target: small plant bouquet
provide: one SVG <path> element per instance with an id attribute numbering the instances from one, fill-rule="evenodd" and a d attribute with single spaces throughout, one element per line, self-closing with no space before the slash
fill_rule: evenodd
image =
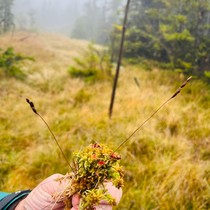
<path id="1" fill-rule="evenodd" d="M 94 206 L 98 205 L 101 200 L 105 201 L 112 206 L 116 205 L 116 201 L 107 191 L 104 184 L 111 181 L 116 188 L 121 188 L 123 185 L 123 172 L 122 168 L 119 164 L 120 156 L 116 154 L 110 149 L 104 145 L 100 145 L 95 143 L 90 145 L 82 151 L 74 154 L 74 159 L 75 171 L 58 180 L 59 181 L 68 181 L 68 185 L 65 190 L 61 196 L 65 203 L 65 209 L 67 210 L 71 209 L 71 199 L 74 194 L 79 194 L 80 198 L 80 204 L 79 209 L 84 210 L 89 210 L 94 209 Z"/>

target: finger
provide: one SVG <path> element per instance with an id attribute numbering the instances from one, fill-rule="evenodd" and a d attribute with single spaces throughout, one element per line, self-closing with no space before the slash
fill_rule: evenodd
<path id="1" fill-rule="evenodd" d="M 110 205 L 104 204 L 101 204 L 97 205 L 95 208 L 94 206 L 94 210 L 112 210 L 112 206 Z"/>
<path id="2" fill-rule="evenodd" d="M 80 197 L 78 194 L 74 194 L 76 195 L 73 195 L 72 199 L 72 203 L 73 207 L 72 206 L 71 210 L 78 210 L 79 207 Z"/>
<path id="3" fill-rule="evenodd" d="M 117 204 L 119 203 L 122 196 L 122 190 L 121 188 L 119 189 L 115 187 L 112 183 L 113 182 L 107 182 L 106 184 L 105 182 L 105 187 L 108 191 L 109 194 L 114 198 L 115 198 L 116 204 Z M 104 204 L 104 203 L 102 200 L 100 203 Z"/>

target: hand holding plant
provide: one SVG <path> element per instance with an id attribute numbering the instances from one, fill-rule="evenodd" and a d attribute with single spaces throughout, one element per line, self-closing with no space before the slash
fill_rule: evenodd
<path id="1" fill-rule="evenodd" d="M 20 210 L 31 209 L 36 210 L 45 209 L 47 210 L 51 209 L 56 210 L 64 209 L 65 205 L 63 201 L 63 197 L 58 200 L 57 200 L 51 195 L 59 195 L 66 189 L 67 183 L 64 179 L 62 182 L 55 181 L 59 178 L 59 179 L 64 177 L 63 175 L 59 174 L 54 174 L 43 181 L 35 188 L 32 191 L 24 200 L 20 202 L 18 206 L 14 209 L 16 210 Z M 113 183 L 106 183 L 106 188 L 109 194 L 115 198 L 118 204 L 120 200 L 122 195 L 122 190 L 120 189 L 115 188 L 112 184 Z M 71 210 L 77 210 L 79 209 L 80 199 L 80 195 L 76 194 L 72 196 L 71 203 Z M 112 206 L 108 205 L 105 201 L 100 201 L 98 206 L 94 206 L 96 210 L 102 208 L 104 209 L 102 210 L 108 210 L 112 209 Z"/>

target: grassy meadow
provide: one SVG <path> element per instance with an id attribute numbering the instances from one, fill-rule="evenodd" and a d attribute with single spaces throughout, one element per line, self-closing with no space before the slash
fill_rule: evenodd
<path id="1" fill-rule="evenodd" d="M 53 34 L 32 34 L 24 32 L 16 32 L 13 36 L 9 35 L 0 36 L 0 47 L 4 49 L 13 45 L 15 51 L 34 58 L 35 62 L 29 61 L 23 61 L 23 70 L 29 76 L 23 81 L 6 77 L 0 73 L 0 175 L 0 191 L 12 192 L 18 190 L 32 188 L 45 178 L 54 173 L 67 173 L 69 168 L 62 156 L 45 125 L 31 110 L 25 101 L 25 97 L 33 101 L 38 111 L 50 125 L 64 152 L 71 161 L 73 151 L 78 151 L 87 146 L 93 141 L 106 144 L 114 149 L 165 101 L 172 95 L 187 77 L 181 73 L 162 70 L 155 68 L 149 71 L 144 69 L 139 65 L 124 65 L 120 74 L 112 121 L 108 117 L 108 111 L 112 87 L 112 82 L 107 80 L 89 84 L 80 79 L 71 78 L 67 70 L 69 66 L 73 64 L 73 58 L 81 55 L 89 43 L 83 41 L 75 40 Z M 205 210 L 210 209 L 210 87 L 198 79 L 194 78 L 177 97 L 172 100 L 163 108 L 117 152 L 122 156 L 122 163 L 125 173 L 125 183 L 122 200 L 115 210 Z M 134 78 L 138 79 L 140 86 L 135 83 Z"/>

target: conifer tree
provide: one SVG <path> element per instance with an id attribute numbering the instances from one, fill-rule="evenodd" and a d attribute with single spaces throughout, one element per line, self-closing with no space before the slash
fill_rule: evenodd
<path id="1" fill-rule="evenodd" d="M 207 70 L 210 70 L 210 27 L 210 1 L 208 0 L 151 0 L 152 1 L 144 0 L 132 0 L 131 4 L 128 33 L 127 34 L 127 41 L 125 47 L 125 56 L 133 59 L 135 57 L 141 57 L 162 62 L 169 64 L 172 68 L 181 70 L 185 72 L 194 72 L 198 74 L 202 73 Z"/>

